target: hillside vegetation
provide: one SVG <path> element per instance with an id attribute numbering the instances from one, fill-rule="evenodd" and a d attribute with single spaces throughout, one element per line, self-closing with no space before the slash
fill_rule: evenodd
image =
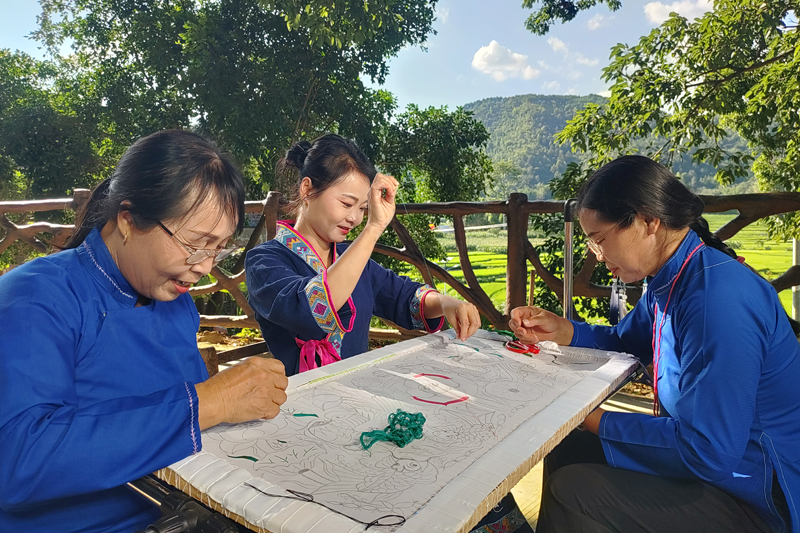
<path id="1" fill-rule="evenodd" d="M 572 153 L 570 145 L 558 145 L 553 138 L 586 103 L 602 104 L 606 99 L 598 95 L 581 96 L 529 94 L 511 97 L 499 97 L 486 99 L 464 105 L 465 109 L 473 112 L 475 117 L 487 127 L 491 135 L 486 151 L 495 163 L 495 185 L 486 197 L 492 199 L 505 199 L 510 192 L 524 192 L 532 199 L 549 198 L 548 182 L 555 176 L 564 171 L 568 162 L 588 160 L 586 155 Z M 693 163 L 689 157 L 674 163 L 673 169 L 693 191 L 703 194 L 730 194 L 755 191 L 754 182 L 750 180 L 727 187 L 720 186 L 713 178 L 715 171 L 710 165 Z M 733 132 L 722 145 L 726 147 L 743 149 L 747 144 Z M 661 139 L 651 138 L 636 144 L 640 149 L 650 142 L 659 147 Z"/>

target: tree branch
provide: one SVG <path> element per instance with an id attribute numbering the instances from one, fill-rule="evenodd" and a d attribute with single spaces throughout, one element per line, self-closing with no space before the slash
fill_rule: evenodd
<path id="1" fill-rule="evenodd" d="M 749 66 L 743 69 L 737 70 L 727 67 L 734 71 L 733 73 L 721 79 L 713 80 L 706 80 L 688 84 L 684 87 L 689 88 L 711 84 L 718 86 L 728 82 L 743 74 L 754 71 L 786 58 L 795 54 L 795 50 L 789 50 L 770 59 Z M 718 69 L 714 71 L 708 73 L 718 72 L 723 69 Z"/>

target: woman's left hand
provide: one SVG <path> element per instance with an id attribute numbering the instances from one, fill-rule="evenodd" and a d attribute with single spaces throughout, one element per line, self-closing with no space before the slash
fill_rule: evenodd
<path id="1" fill-rule="evenodd" d="M 438 294 L 443 314 L 449 323 L 454 329 L 458 339 L 465 340 L 471 336 L 480 328 L 481 324 L 480 314 L 477 308 L 472 304 L 446 295 Z"/>

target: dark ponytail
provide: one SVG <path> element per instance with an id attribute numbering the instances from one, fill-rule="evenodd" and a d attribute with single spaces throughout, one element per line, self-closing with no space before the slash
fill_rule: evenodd
<path id="1" fill-rule="evenodd" d="M 595 171 L 579 192 L 577 199 L 577 211 L 588 209 L 596 212 L 598 217 L 606 222 L 618 224 L 623 228 L 630 226 L 638 215 L 660 219 L 667 228 L 677 230 L 688 227 L 694 231 L 708 247 L 717 249 L 736 260 L 737 254 L 709 229 L 708 223 L 702 216 L 705 207 L 702 199 L 687 188 L 664 166 L 644 156 L 631 155 L 618 158 Z M 800 324 L 787 315 L 796 337 L 800 335 Z M 746 265 L 753 272 L 763 278 L 760 273 Z"/>
<path id="2" fill-rule="evenodd" d="M 374 166 L 354 142 L 335 134 L 328 134 L 318 138 L 312 142 L 301 141 L 292 146 L 287 152 L 285 157 L 279 162 L 276 175 L 283 175 L 291 168 L 296 169 L 297 180 L 293 190 L 289 211 L 297 215 L 302 200 L 299 195 L 299 185 L 305 177 L 310 177 L 313 189 L 310 197 L 318 196 L 342 177 L 351 172 L 357 172 L 364 176 L 371 184 L 377 173 Z"/>
<path id="3" fill-rule="evenodd" d="M 85 239 L 94 227 L 105 225 L 106 220 L 103 214 L 105 210 L 104 205 L 109 192 L 111 178 L 106 178 L 92 191 L 88 200 L 79 210 L 76 215 L 75 228 L 64 248 L 74 248 L 80 245 Z"/>
<path id="4" fill-rule="evenodd" d="M 738 254 L 732 249 L 714 233 L 710 231 L 707 221 L 701 216 L 688 225 L 694 231 L 695 231 L 704 243 L 708 246 L 719 250 L 733 258 L 738 259 Z"/>
<path id="5" fill-rule="evenodd" d="M 231 156 L 222 152 L 210 141 L 192 132 L 181 130 L 164 130 L 137 140 L 123 155 L 111 176 L 96 187 L 84 207 L 78 212 L 74 232 L 64 248 L 74 248 L 81 245 L 93 228 L 104 226 L 109 221 L 115 219 L 121 210 L 129 211 L 137 228 L 147 229 L 156 225 L 158 221 L 183 217 L 211 197 L 215 197 L 221 205 L 223 212 L 237 221 L 237 234 L 243 229 L 245 192 L 241 173 Z"/>

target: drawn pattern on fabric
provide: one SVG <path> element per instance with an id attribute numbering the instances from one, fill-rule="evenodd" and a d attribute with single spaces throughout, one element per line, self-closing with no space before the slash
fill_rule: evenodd
<path id="1" fill-rule="evenodd" d="M 331 377 L 317 379 L 293 389 L 278 418 L 235 425 L 220 425 L 203 433 L 203 451 L 225 459 L 233 465 L 282 488 L 311 493 L 317 500 L 367 522 L 387 513 L 410 517 L 460 472 L 518 427 L 608 360 L 584 355 L 581 349 L 560 348 L 546 349 L 532 357 L 507 351 L 500 340 L 473 337 L 467 341 L 443 338 L 441 343 L 393 356 Z M 384 428 L 388 415 L 398 410 L 422 413 L 426 418 L 422 438 L 402 448 L 381 441 L 366 452 L 359 443 L 361 432 Z M 256 458 L 255 462 L 234 457 Z"/>

